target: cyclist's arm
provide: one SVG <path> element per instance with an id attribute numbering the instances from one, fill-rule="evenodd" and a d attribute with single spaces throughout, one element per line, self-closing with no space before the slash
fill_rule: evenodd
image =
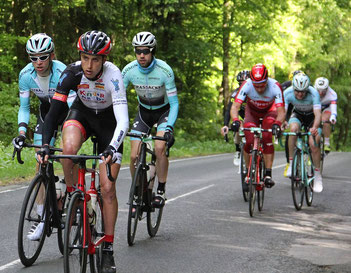
<path id="1" fill-rule="evenodd" d="M 284 122 L 285 118 L 285 110 L 284 106 L 280 106 L 278 107 L 277 108 L 277 116 L 276 120 L 282 123 Z"/>
<path id="2" fill-rule="evenodd" d="M 129 127 L 129 123 L 128 108 L 127 103 L 126 92 L 123 81 L 121 79 L 120 73 L 119 71 L 118 82 L 119 82 L 118 91 L 113 88 L 112 97 L 113 108 L 114 114 L 117 124 L 112 138 L 110 144 L 112 146 L 117 150 L 123 142 L 125 136 L 128 131 Z"/>
<path id="3" fill-rule="evenodd" d="M 67 100 L 67 95 L 63 95 L 56 92 L 51 102 L 50 109 L 48 113 L 45 117 L 43 128 L 42 143 L 43 145 L 48 144 L 49 144 L 52 137 L 56 128 L 58 127 L 58 118 L 61 113 L 66 110 Z M 59 100 L 57 99 L 58 95 L 59 95 L 61 99 Z"/>
<path id="4" fill-rule="evenodd" d="M 168 66 L 168 72 L 169 72 L 166 78 L 165 83 L 166 95 L 167 95 L 170 106 L 170 111 L 168 116 L 167 127 L 169 127 L 173 130 L 175 122 L 176 122 L 178 114 L 179 108 L 179 102 L 177 94 L 177 90 L 176 88 L 173 70 Z"/>
<path id="5" fill-rule="evenodd" d="M 232 120 L 236 120 L 239 119 L 239 111 L 241 106 L 241 102 L 235 101 L 232 105 L 230 112 L 230 115 Z"/>
<path id="6" fill-rule="evenodd" d="M 27 130 L 28 122 L 29 124 L 30 114 L 30 92 L 29 90 L 27 91 L 20 91 L 20 106 L 18 114 L 18 126 L 19 126 L 18 130 L 20 134 L 25 134 Z"/>
<path id="7" fill-rule="evenodd" d="M 230 118 L 230 114 L 231 108 L 233 104 L 233 98 L 231 98 L 227 106 L 224 116 L 224 126 L 228 126 L 229 124 Z"/>
<path id="8" fill-rule="evenodd" d="M 314 116 L 313 128 L 316 128 L 316 130 L 319 126 L 321 122 L 321 109 L 319 108 L 315 108 L 313 109 L 314 115 Z"/>

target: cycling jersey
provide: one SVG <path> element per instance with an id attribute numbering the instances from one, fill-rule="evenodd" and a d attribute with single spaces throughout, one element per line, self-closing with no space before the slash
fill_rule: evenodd
<path id="1" fill-rule="evenodd" d="M 66 65 L 59 61 L 53 59 L 49 77 L 50 77 L 49 83 L 49 87 L 41 86 L 37 73 L 32 63 L 27 64 L 21 71 L 19 75 L 19 86 L 20 106 L 18 116 L 19 131 L 23 131 L 26 132 L 27 126 L 29 122 L 30 116 L 30 93 L 31 91 L 37 96 L 40 101 L 39 117 L 44 118 L 50 107 L 50 103 L 53 96 L 56 90 L 57 85 L 61 74 L 66 67 Z M 69 95 L 68 104 L 70 106 L 75 98 L 75 93 L 72 91 Z"/>
<path id="2" fill-rule="evenodd" d="M 326 93 L 323 97 L 320 98 L 321 102 L 321 106 L 323 111 L 330 111 L 331 113 L 331 115 L 335 115 L 336 118 L 337 114 L 337 95 L 335 91 L 332 88 L 328 87 L 328 89 Z"/>
<path id="3" fill-rule="evenodd" d="M 171 126 L 173 128 L 177 118 L 179 106 L 173 71 L 167 63 L 159 59 L 154 58 L 149 67 L 145 68 L 141 67 L 136 60 L 128 64 L 122 71 L 122 75 L 125 88 L 126 88 L 130 82 L 134 85 L 138 98 L 139 104 L 146 109 L 153 110 L 159 109 L 169 104 L 170 108 L 168 117 L 167 126 Z"/>
<path id="4" fill-rule="evenodd" d="M 67 67 L 61 76 L 55 95 L 53 96 L 52 105 L 48 114 L 45 120 L 44 128 L 43 143 L 48 143 L 48 138 L 52 133 L 52 125 L 60 110 L 67 101 L 68 95 L 71 89 L 77 93 L 77 98 L 71 109 L 85 109 L 79 111 L 89 111 L 90 114 L 98 114 L 109 111 L 113 112 L 117 123 L 116 128 L 104 128 L 107 130 L 114 130 L 114 134 L 109 143 L 117 150 L 122 143 L 129 126 L 128 112 L 126 94 L 122 79 L 120 70 L 115 65 L 110 62 L 104 62 L 101 75 L 95 80 L 90 80 L 84 76 L 80 60 Z M 102 118 L 99 122 L 103 125 L 104 121 Z"/>
<path id="5" fill-rule="evenodd" d="M 309 86 L 309 90 L 308 90 L 306 95 L 305 96 L 302 100 L 298 100 L 295 96 L 294 91 L 292 86 L 291 86 L 284 91 L 284 95 L 285 105 L 286 111 L 289 104 L 290 102 L 294 107 L 293 112 L 297 112 L 301 115 L 308 115 L 313 114 L 313 110 L 316 109 L 321 109 L 320 97 L 318 91 L 316 90 L 311 86 Z"/>
<path id="6" fill-rule="evenodd" d="M 263 94 L 259 94 L 255 89 L 250 78 L 242 84 L 236 97 L 234 102 L 242 103 L 246 101 L 248 106 L 254 111 L 263 113 L 261 112 L 274 111 L 278 107 L 284 107 L 284 102 L 282 92 L 280 85 L 277 81 L 269 77 L 267 81 L 266 89 Z"/>

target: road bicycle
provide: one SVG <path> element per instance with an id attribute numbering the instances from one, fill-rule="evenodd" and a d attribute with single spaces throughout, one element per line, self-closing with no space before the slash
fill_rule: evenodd
<path id="1" fill-rule="evenodd" d="M 105 240 L 103 214 L 103 201 L 100 189 L 100 183 L 96 188 L 96 181 L 99 181 L 99 173 L 96 167 L 97 160 L 101 158 L 101 155 L 96 155 L 96 139 L 92 138 L 93 144 L 93 155 L 50 155 L 49 158 L 62 159 L 70 159 L 79 166 L 78 171 L 78 182 L 75 191 L 70 194 L 65 224 L 64 245 L 64 273 L 86 272 L 89 257 L 90 272 L 101 272 L 102 248 L 102 244 Z M 91 178 L 90 189 L 86 192 L 86 173 L 91 173 Z M 110 165 L 106 163 L 106 169 L 107 175 L 110 181 L 115 181 L 111 175 Z M 86 167 L 86 160 L 94 160 L 91 168 Z"/>
<path id="2" fill-rule="evenodd" d="M 285 132 L 281 135 L 297 136 L 296 145 L 292 162 L 291 185 L 292 194 L 294 205 L 297 211 L 302 208 L 304 197 L 308 206 L 312 206 L 313 196 L 314 174 L 314 167 L 311 154 L 308 140 L 311 132 Z"/>
<path id="3" fill-rule="evenodd" d="M 50 161 L 46 164 L 39 164 L 39 171 L 30 183 L 27 190 L 23 201 L 19 220 L 17 242 L 18 253 L 21 261 L 24 266 L 31 266 L 37 259 L 42 249 L 46 237 L 50 237 L 52 234 L 57 233 L 58 245 L 62 255 L 64 251 L 62 231 L 64 230 L 63 211 L 58 208 L 55 184 L 58 180 L 58 177 L 54 175 L 53 161 Z M 29 233 L 37 228 L 38 225 L 43 225 L 41 234 L 39 238 L 30 238 Z M 21 158 L 21 153 L 22 149 L 15 149 L 12 158 L 14 159 L 17 153 L 17 160 L 20 164 L 24 163 Z M 24 143 L 23 147 L 42 149 L 43 146 Z M 51 152 L 61 151 L 63 150 L 52 147 L 49 148 Z M 64 199 L 62 201 L 64 204 Z"/>
<path id="4" fill-rule="evenodd" d="M 241 128 L 240 130 L 249 132 L 254 134 L 254 141 L 252 149 L 250 153 L 250 157 L 249 164 L 246 176 L 245 181 L 248 185 L 249 193 L 248 191 L 249 213 L 253 218 L 256 199 L 257 199 L 258 210 L 262 211 L 263 207 L 265 191 L 264 177 L 265 171 L 265 167 L 263 155 L 262 138 L 262 132 L 272 132 L 272 129 L 264 129 L 260 127 L 251 127 L 249 128 Z"/>
<path id="5" fill-rule="evenodd" d="M 127 136 L 141 139 L 140 145 L 140 149 L 135 166 L 135 171 L 130 190 L 128 202 L 129 207 L 127 233 L 127 239 L 129 246 L 133 246 L 136 233 L 138 222 L 145 218 L 142 213 L 146 213 L 148 233 L 150 237 L 154 237 L 158 231 L 161 221 L 163 211 L 163 207 L 155 207 L 152 203 L 156 193 L 156 186 L 155 179 L 156 181 L 155 168 L 156 156 L 154 150 L 148 146 L 149 139 L 156 140 L 166 141 L 165 137 L 154 136 L 150 136 L 144 133 L 143 134 L 127 133 Z M 166 149 L 166 154 L 168 157 L 168 146 Z M 148 177 L 148 171 L 149 173 L 149 180 Z"/>

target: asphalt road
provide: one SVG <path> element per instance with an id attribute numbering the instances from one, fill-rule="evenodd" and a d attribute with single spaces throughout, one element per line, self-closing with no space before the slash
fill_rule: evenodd
<path id="1" fill-rule="evenodd" d="M 277 184 L 274 188 L 266 190 L 264 207 L 262 212 L 255 211 L 255 217 L 249 217 L 248 204 L 243 201 L 237 168 L 232 165 L 232 155 L 228 154 L 171 161 L 167 188 L 167 202 L 159 231 L 155 238 L 150 239 L 147 233 L 146 221 L 139 223 L 134 247 L 128 247 L 126 235 L 127 217 L 127 198 L 130 182 L 129 170 L 125 168 L 121 170 L 117 183 L 120 210 L 116 228 L 116 237 L 114 247 L 118 273 L 151 272 L 159 273 L 208 272 L 351 272 L 351 153 L 338 153 L 334 152 L 327 157 L 324 172 L 324 192 L 315 195 L 311 208 L 304 205 L 301 211 L 296 211 L 292 200 L 289 180 L 283 177 L 284 160 L 283 153 L 277 153 L 273 171 L 273 177 Z M 23 267 L 18 258 L 17 249 L 17 227 L 21 204 L 26 190 L 26 184 L 0 188 L 0 272 L 63 272 L 63 260 L 59 252 L 55 235 L 48 238 L 36 263 L 30 268 Z"/>

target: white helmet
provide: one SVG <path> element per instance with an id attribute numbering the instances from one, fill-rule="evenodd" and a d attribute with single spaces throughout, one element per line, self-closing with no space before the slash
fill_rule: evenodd
<path id="1" fill-rule="evenodd" d="M 141 46 L 150 47 L 152 48 L 156 46 L 157 42 L 155 36 L 150 32 L 140 32 L 136 34 L 133 39 L 132 44 L 135 47 Z"/>
<path id="2" fill-rule="evenodd" d="M 329 80 L 327 78 L 323 77 L 320 77 L 315 80 L 315 84 L 314 85 L 315 89 L 320 90 L 324 89 L 325 91 L 329 86 Z"/>
<path id="3" fill-rule="evenodd" d="M 51 38 L 47 34 L 43 33 L 39 33 L 34 35 L 27 41 L 26 48 L 26 50 L 28 54 L 29 54 L 50 53 L 54 51 L 54 44 Z"/>
<path id="4" fill-rule="evenodd" d="M 307 75 L 303 73 L 299 73 L 294 76 L 292 81 L 293 89 L 297 91 L 302 91 L 307 92 L 310 84 L 310 80 L 308 76 Z"/>

